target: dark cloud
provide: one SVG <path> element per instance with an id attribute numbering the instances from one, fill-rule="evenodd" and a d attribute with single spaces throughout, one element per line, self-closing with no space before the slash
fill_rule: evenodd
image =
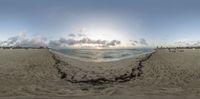
<path id="1" fill-rule="evenodd" d="M 139 41 L 141 45 L 146 45 L 147 46 L 148 45 L 147 41 L 143 38 L 141 38 L 140 41 Z"/>
<path id="2" fill-rule="evenodd" d="M 50 41 L 48 45 L 51 47 L 60 47 L 61 45 L 61 43 L 57 40 L 52 40 L 54 41 Z"/>
<path id="3" fill-rule="evenodd" d="M 81 33 L 74 34 L 72 33 L 67 36 L 72 37 L 87 37 L 85 34 Z"/>
<path id="4" fill-rule="evenodd" d="M 96 40 L 97 45 L 98 44 L 101 44 L 105 45 L 108 41 L 104 40 Z"/>
<path id="5" fill-rule="evenodd" d="M 134 40 L 130 40 L 131 44 L 134 46 L 136 46 L 138 43 L 138 41 Z"/>
<path id="6" fill-rule="evenodd" d="M 59 41 L 62 45 L 63 44 L 73 45 L 77 43 L 77 41 L 73 39 L 68 39 L 60 38 Z"/>
<path id="7" fill-rule="evenodd" d="M 77 41 L 78 44 L 103 44 L 104 45 L 108 42 L 110 41 L 102 40 L 93 40 L 87 37 L 86 38 L 82 38 L 82 39 Z"/>
<path id="8" fill-rule="evenodd" d="M 120 44 L 121 42 L 118 40 L 113 40 L 111 41 L 105 45 L 109 46 L 115 46 Z"/>
<path id="9" fill-rule="evenodd" d="M 141 40 L 130 40 L 130 43 L 134 46 L 138 46 L 136 45 L 140 46 L 139 45 L 145 46 L 149 46 L 148 45 L 147 41 L 143 38 L 139 39 Z"/>
<path id="10" fill-rule="evenodd" d="M 9 46 L 10 46 L 16 43 L 19 39 L 19 37 L 17 36 L 13 37 L 8 38 L 8 40 L 6 41 L 3 42 L 5 43 Z"/>
<path id="11" fill-rule="evenodd" d="M 74 34 L 70 34 L 67 36 L 72 37 L 76 37 L 76 35 Z"/>

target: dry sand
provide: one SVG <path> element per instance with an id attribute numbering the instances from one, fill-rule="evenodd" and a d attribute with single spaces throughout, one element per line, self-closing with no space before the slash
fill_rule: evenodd
<path id="1" fill-rule="evenodd" d="M 137 58 L 131 58 L 113 62 L 86 62 L 68 58 L 62 56 L 57 53 L 53 54 L 46 49 L 30 49 L 26 50 L 24 49 L 6 50 L 0 49 L 0 97 L 8 99 L 24 99 L 29 98 L 33 99 L 38 98 L 50 98 L 54 99 L 58 98 L 62 99 L 66 98 L 79 99 L 81 98 L 90 99 L 96 98 L 101 99 L 107 99 L 114 98 L 118 99 L 125 98 L 130 99 L 134 98 L 141 99 L 160 99 L 158 98 L 169 99 L 167 98 L 175 99 L 179 98 L 182 99 L 187 98 L 194 99 L 198 99 L 200 92 L 200 50 L 184 50 L 184 52 L 179 51 L 175 53 L 167 50 L 158 50 L 154 53 L 141 56 Z"/>

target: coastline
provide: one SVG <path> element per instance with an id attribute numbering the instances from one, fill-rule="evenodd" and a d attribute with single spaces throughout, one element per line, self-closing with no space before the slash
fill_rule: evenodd
<path id="1" fill-rule="evenodd" d="M 50 97 L 61 98 L 95 98 L 98 96 L 105 98 L 116 97 L 127 98 L 136 97 L 144 99 L 148 97 L 161 97 L 163 98 L 172 97 L 197 96 L 197 98 L 200 94 L 199 81 L 200 83 L 200 72 L 199 74 L 200 66 L 199 58 L 200 56 L 200 50 L 194 50 L 184 49 L 184 51 L 170 52 L 165 49 L 161 49 L 157 50 L 153 53 L 138 57 L 139 58 L 132 58 L 118 61 L 114 62 L 91 62 L 79 61 L 72 59 L 64 58 L 61 56 L 53 54 L 46 49 L 30 49 L 26 50 L 22 49 L 14 49 L 12 50 L 1 50 L 0 53 L 1 58 L 0 63 L 0 81 L 0 98 L 6 97 L 16 99 L 19 97 L 23 97 L 32 99 L 37 98 L 46 98 Z"/>
<path id="2" fill-rule="evenodd" d="M 145 55 L 148 54 L 155 52 L 155 49 L 151 49 L 151 51 L 141 53 L 136 55 L 132 55 L 119 58 L 104 60 L 96 60 L 90 59 L 80 58 L 73 56 L 68 55 L 60 52 L 53 49 L 49 49 L 50 52 L 57 55 L 64 57 L 62 58 L 74 59 L 78 61 L 91 62 L 109 62 L 116 61 L 114 62 L 127 59 L 131 59 L 140 57 Z M 91 50 L 96 50 L 94 49 L 88 49 Z M 105 49 L 108 50 L 110 49 Z M 111 50 L 113 50 L 112 48 Z M 129 48 L 128 50 L 130 50 Z"/>
<path id="3" fill-rule="evenodd" d="M 96 62 L 80 61 L 76 59 L 71 59 L 73 58 L 66 57 L 60 53 L 52 51 L 50 51 L 52 54 L 53 59 L 57 61 L 56 62 L 55 67 L 57 68 L 59 75 L 60 73 L 60 78 L 72 83 L 86 83 L 94 85 L 108 84 L 109 83 L 122 82 L 131 81 L 129 80 L 134 79 L 141 76 L 143 72 L 142 73 L 142 69 L 143 67 L 142 62 L 148 60 L 151 56 L 151 55 L 155 53 L 156 51 L 149 53 L 143 54 L 137 57 L 134 57 L 120 60 L 116 61 L 102 62 Z M 104 70 L 102 70 L 98 69 L 100 68 Z M 122 72 L 122 69 L 126 69 L 124 70 Z M 79 63 L 78 65 L 75 63 Z M 78 72 L 79 74 L 76 73 Z"/>

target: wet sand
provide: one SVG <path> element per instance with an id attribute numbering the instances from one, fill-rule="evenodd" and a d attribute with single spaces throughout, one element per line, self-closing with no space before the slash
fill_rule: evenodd
<path id="1" fill-rule="evenodd" d="M 184 51 L 170 52 L 164 49 L 158 50 L 154 53 L 149 54 L 141 56 L 137 58 L 131 58 L 113 62 L 86 62 L 68 58 L 64 57 L 61 55 L 51 52 L 46 49 L 27 49 L 29 50 L 22 49 L 6 50 L 0 49 L 0 98 L 15 99 L 28 98 L 32 99 L 37 98 L 66 98 L 75 99 L 84 98 L 88 99 L 89 98 L 107 99 L 114 97 L 117 99 L 123 98 L 130 99 L 132 98 L 141 99 L 161 98 L 166 99 L 170 98 L 175 99 L 179 98 L 182 99 L 186 98 L 197 99 L 200 94 L 200 50 L 185 49 Z"/>

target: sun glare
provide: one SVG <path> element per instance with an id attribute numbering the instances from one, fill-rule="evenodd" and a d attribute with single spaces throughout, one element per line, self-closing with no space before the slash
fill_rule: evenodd
<path id="1" fill-rule="evenodd" d="M 82 33 L 83 33 L 89 37 L 97 40 L 98 39 L 105 40 L 109 40 L 118 38 L 119 34 L 116 30 L 115 32 L 114 29 L 110 28 L 96 28 L 92 27 L 94 28 L 83 28 L 81 29 Z"/>

